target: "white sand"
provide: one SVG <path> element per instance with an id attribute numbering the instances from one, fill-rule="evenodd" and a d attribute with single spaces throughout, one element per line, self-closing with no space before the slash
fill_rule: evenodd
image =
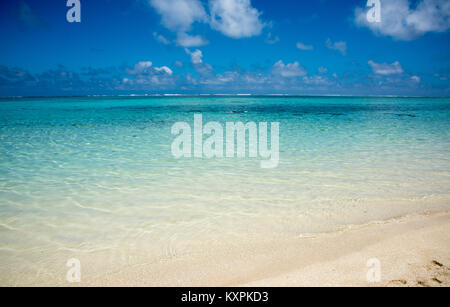
<path id="1" fill-rule="evenodd" d="M 446 212 L 432 215 L 416 216 L 358 227 L 337 233 L 325 234 L 309 238 L 299 238 L 294 241 L 266 242 L 245 247 L 207 252 L 181 259 L 171 260 L 166 263 L 150 264 L 129 268 L 88 281 L 85 285 L 164 286 L 446 286 L 450 285 L 450 214 Z M 381 266 L 381 283 L 369 283 L 366 278 L 368 270 L 367 261 L 373 258 L 379 259 Z"/>
<path id="2" fill-rule="evenodd" d="M 244 242 L 223 242 L 219 245 L 205 245 L 203 249 L 189 255 L 175 255 L 159 261 L 145 261 L 147 248 L 140 246 L 138 251 L 144 258 L 138 264 L 116 267 L 109 257 L 107 251 L 87 255 L 80 259 L 82 264 L 82 282 L 78 284 L 69 284 L 65 279 L 67 268 L 64 261 L 71 253 L 67 252 L 59 263 L 49 260 L 48 271 L 41 270 L 19 271 L 12 265 L 9 274 L 1 276 L 0 285 L 56 286 L 450 286 L 450 212 L 425 215 L 417 215 L 389 221 L 350 228 L 344 231 L 308 237 L 261 241 L 261 238 L 243 238 Z M 381 263 L 381 283 L 368 283 L 366 276 L 369 269 L 366 265 L 368 260 L 376 257 Z M 132 256 L 128 253 L 124 253 L 124 258 Z"/>
<path id="3" fill-rule="evenodd" d="M 296 268 L 289 272 L 249 282 L 244 285 L 251 286 L 381 286 L 450 286 L 450 214 L 442 214 L 434 216 L 409 218 L 401 221 L 368 226 L 338 234 L 324 236 L 319 238 L 311 239 L 298 243 L 304 246 L 305 251 L 304 255 L 310 253 L 312 249 L 316 250 L 313 263 L 304 260 L 302 256 L 292 260 Z M 381 283 L 367 283 L 367 259 L 378 258 L 381 265 Z"/>

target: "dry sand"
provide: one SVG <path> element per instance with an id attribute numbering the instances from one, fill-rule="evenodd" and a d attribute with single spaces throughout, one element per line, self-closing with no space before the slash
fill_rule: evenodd
<path id="1" fill-rule="evenodd" d="M 446 213 L 432 216 L 419 216 L 406 218 L 402 220 L 370 225 L 347 231 L 339 234 L 327 235 L 317 238 L 306 239 L 307 242 L 299 242 L 310 254 L 312 249 L 316 249 L 316 261 L 305 265 L 302 256 L 292 260 L 298 268 L 286 273 L 245 283 L 246 286 L 418 286 L 423 287 L 450 286 L 450 215 Z M 381 283 L 367 283 L 367 261 L 372 258 L 377 258 L 381 265 Z M 335 257 L 329 257 L 332 253 Z"/>

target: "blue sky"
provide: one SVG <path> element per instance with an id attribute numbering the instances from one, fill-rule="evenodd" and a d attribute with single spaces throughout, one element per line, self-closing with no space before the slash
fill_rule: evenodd
<path id="1" fill-rule="evenodd" d="M 66 18 L 67 11 L 66 0 L 0 0 L 0 96 L 86 95 L 91 94 L 147 94 L 170 93 L 191 94 L 214 93 L 293 94 L 308 95 L 336 94 L 345 95 L 373 95 L 450 96 L 450 0 L 381 0 L 381 23 L 370 23 L 367 19 L 367 0 L 310 0 L 306 1 L 272 0 L 81 0 L 81 23 L 69 23 Z"/>

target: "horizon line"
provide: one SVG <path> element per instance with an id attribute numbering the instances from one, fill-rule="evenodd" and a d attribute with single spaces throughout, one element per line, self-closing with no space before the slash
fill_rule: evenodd
<path id="1" fill-rule="evenodd" d="M 101 94 L 79 95 L 30 95 L 0 96 L 0 99 L 20 99 L 43 98 L 85 98 L 108 97 L 112 97 L 145 98 L 143 97 L 151 98 L 164 97 L 168 98 L 173 97 L 173 98 L 180 97 L 206 97 L 210 96 L 217 97 L 289 97 L 299 97 L 311 98 L 318 97 L 350 97 L 355 98 L 359 97 L 364 98 L 450 98 L 450 96 L 424 96 L 416 95 L 412 96 L 404 95 L 362 95 L 340 94 L 255 94 L 247 93 L 225 94 L 186 94 L 167 93 L 163 94 Z"/>

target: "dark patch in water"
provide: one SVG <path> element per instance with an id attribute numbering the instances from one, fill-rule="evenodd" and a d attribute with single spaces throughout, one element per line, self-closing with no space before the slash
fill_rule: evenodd
<path id="1" fill-rule="evenodd" d="M 231 114 L 240 114 L 247 113 L 250 111 L 246 110 L 233 110 L 226 113 Z"/>
<path id="2" fill-rule="evenodd" d="M 346 114 L 340 113 L 319 113 L 316 115 L 323 115 L 338 116 L 343 116 Z"/>
<path id="3" fill-rule="evenodd" d="M 396 116 L 403 117 L 410 117 L 414 118 L 418 116 L 411 114 L 395 114 Z"/>

